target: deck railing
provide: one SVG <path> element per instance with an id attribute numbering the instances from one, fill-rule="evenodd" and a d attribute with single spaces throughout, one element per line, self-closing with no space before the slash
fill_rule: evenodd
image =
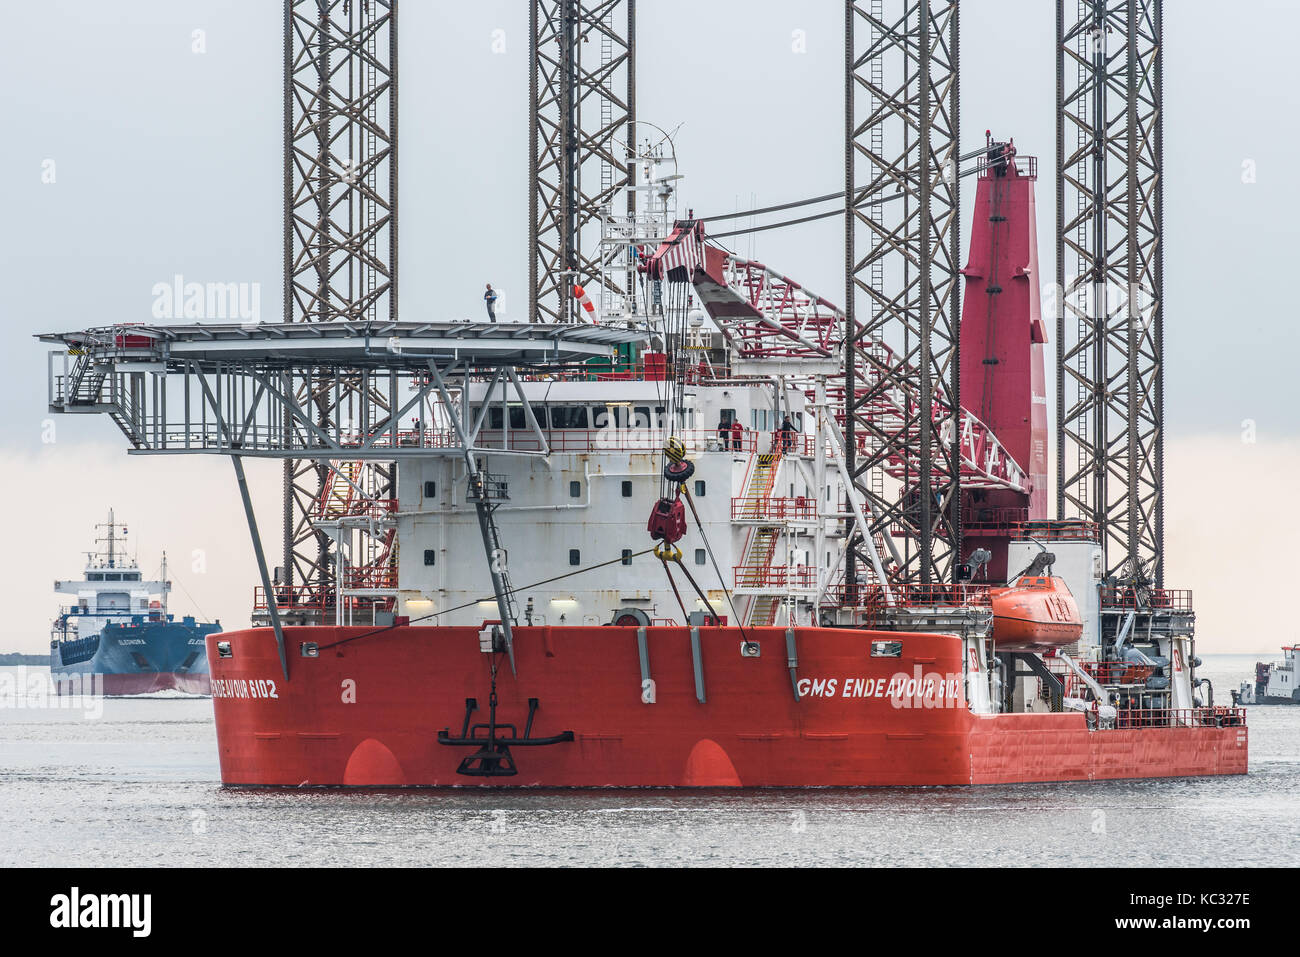
<path id="1" fill-rule="evenodd" d="M 1192 591 L 1187 589 L 1149 589 L 1140 595 L 1131 588 L 1123 588 L 1111 591 L 1102 589 L 1101 603 L 1104 608 L 1191 612 L 1193 610 Z"/>
<path id="2" fill-rule="evenodd" d="M 333 589 L 316 586 L 288 586 L 278 585 L 272 587 L 276 609 L 282 613 L 333 611 L 336 607 L 336 594 Z M 348 596 L 344 595 L 342 599 L 344 609 L 356 609 L 376 607 L 391 607 L 392 597 Z M 253 611 L 268 611 L 265 588 L 258 586 L 254 590 Z"/>
<path id="3" fill-rule="evenodd" d="M 551 452 L 559 452 L 660 451 L 670 435 L 666 429 L 650 427 L 642 428 L 609 427 L 590 429 L 554 429 L 541 431 Z M 757 432 L 745 429 L 738 437 L 729 431 L 724 436 L 719 429 L 690 429 L 675 431 L 672 435 L 682 441 L 688 452 L 730 451 L 761 454 L 778 453 L 811 456 L 815 454 L 816 442 L 814 437 L 797 434 L 783 440 L 781 433 Z M 479 448 L 539 452 L 543 449 L 536 433 L 527 428 L 515 430 L 485 429 L 479 431 L 475 444 Z"/>
<path id="4" fill-rule="evenodd" d="M 970 583 L 946 584 L 892 584 L 888 586 L 888 597 L 884 586 L 874 584 L 841 584 L 828 589 L 827 596 L 830 601 L 845 607 L 864 608 L 869 611 L 888 608 L 973 606 L 983 608 L 991 608 L 990 586 Z"/>
<path id="5" fill-rule="evenodd" d="M 743 497 L 733 497 L 731 515 L 733 521 L 751 521 L 760 520 L 783 521 L 816 521 L 818 512 L 816 499 L 800 496 L 793 498 L 784 497 L 751 499 Z"/>
<path id="6" fill-rule="evenodd" d="M 815 589 L 818 584 L 818 569 L 806 566 L 790 567 L 786 566 L 757 566 L 733 566 L 735 588 L 787 589 Z"/>
<path id="7" fill-rule="evenodd" d="M 1142 685 L 1156 671 L 1155 667 L 1115 661 L 1106 661 L 1102 662 L 1082 660 L 1076 663 L 1091 677 L 1101 685 Z M 1047 668 L 1055 674 L 1066 679 L 1067 685 L 1077 680 L 1077 675 L 1058 657 L 1050 656 L 1043 659 Z"/>
<path id="8" fill-rule="evenodd" d="M 1120 730 L 1154 727 L 1244 727 L 1246 723 L 1246 709 L 1241 707 L 1215 707 L 1172 709 L 1122 709 L 1117 712 L 1114 728 Z"/>
<path id="9" fill-rule="evenodd" d="M 372 567 L 350 568 L 344 570 L 343 577 L 344 589 L 353 589 L 391 590 L 396 588 L 398 579 L 396 567 L 388 566 L 382 567 Z"/>

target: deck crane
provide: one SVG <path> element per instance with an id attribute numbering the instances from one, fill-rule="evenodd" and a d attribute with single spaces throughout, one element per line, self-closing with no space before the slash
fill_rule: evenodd
<path id="1" fill-rule="evenodd" d="M 956 442 L 961 470 L 962 502 L 941 502 L 938 511 L 960 507 L 968 516 L 983 517 L 963 546 L 963 552 L 989 551 L 989 579 L 1006 578 L 1008 537 L 1019 522 L 1046 518 L 1047 428 L 1043 347 L 1047 339 L 1039 311 L 1037 256 L 1032 185 L 1036 177 L 1036 159 L 1018 156 L 1013 140 L 997 141 L 989 135 L 983 148 L 961 156 L 960 176 L 979 176 L 970 254 L 966 268 L 965 322 L 962 327 L 961 410 L 958 421 L 942 420 L 939 432 L 945 443 Z M 713 236 L 704 241 L 689 270 L 681 269 L 691 238 L 703 236 L 704 224 L 738 215 L 772 212 L 844 197 L 843 192 L 742 213 L 680 221 L 651 259 L 651 269 L 662 262 L 664 279 L 690 282 L 703 307 L 727 341 L 739 366 L 818 358 L 841 366 L 824 381 L 834 432 L 827 438 L 840 444 L 848 403 L 842 384 L 849 322 L 843 310 L 773 269 L 723 249 Z M 902 363 L 889 344 L 874 340 L 869 348 L 854 350 L 857 407 L 867 408 L 862 454 L 873 439 L 913 435 L 923 410 L 921 396 L 907 385 L 915 380 L 889 374 Z M 918 534 L 915 526 L 889 527 L 880 510 L 851 502 L 861 512 L 864 541 L 874 542 L 876 576 L 902 564 L 893 537 Z M 916 495 L 915 482 L 921 466 L 914 442 L 888 442 L 892 452 L 879 464 L 903 498 Z M 757 228 L 766 229 L 842 214 L 842 209 Z M 942 384 L 929 414 L 937 416 L 946 405 Z M 813 397 L 817 384 L 810 381 L 797 384 Z"/>

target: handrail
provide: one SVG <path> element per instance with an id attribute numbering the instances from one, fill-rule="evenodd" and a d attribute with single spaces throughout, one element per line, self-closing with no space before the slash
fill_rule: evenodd
<path id="1" fill-rule="evenodd" d="M 816 499 L 803 496 L 752 498 L 738 496 L 732 498 L 732 506 L 731 517 L 733 521 L 776 520 L 802 520 L 815 521 L 818 516 Z"/>
<path id="2" fill-rule="evenodd" d="M 1117 709 L 1114 729 L 1120 730 L 1152 727 L 1244 727 L 1246 723 L 1246 709 L 1242 707 L 1216 706 L 1210 707 L 1171 709 Z"/>
<path id="3" fill-rule="evenodd" d="M 276 585 L 272 589 L 276 596 L 276 609 L 282 612 L 334 610 L 337 604 L 335 591 L 332 587 L 320 586 L 292 586 Z M 377 605 L 389 606 L 394 601 L 391 596 L 345 596 L 341 597 L 345 609 L 367 608 Z M 263 586 L 255 586 L 254 590 L 253 611 L 269 610 Z"/>
<path id="4" fill-rule="evenodd" d="M 733 566 L 734 588 L 787 588 L 809 589 L 816 588 L 819 582 L 818 569 L 807 566 L 790 567 L 786 566 L 739 565 Z"/>
<path id="5" fill-rule="evenodd" d="M 397 568 L 390 566 L 349 568 L 344 570 L 343 577 L 343 587 L 350 589 L 393 589 L 397 587 L 398 579 Z"/>
<path id="6" fill-rule="evenodd" d="M 950 584 L 891 584 L 888 590 L 893 600 L 889 601 L 884 586 L 876 583 L 834 585 L 826 591 L 829 601 L 843 606 L 876 610 L 887 608 L 930 607 L 952 607 L 969 606 L 983 608 L 991 608 L 990 585 L 966 583 Z"/>
<path id="7" fill-rule="evenodd" d="M 1184 611 L 1193 611 L 1192 589 L 1148 589 L 1141 595 L 1129 586 L 1113 591 L 1102 589 L 1101 602 L 1103 608 L 1135 609 L 1141 611 L 1161 610 Z"/>

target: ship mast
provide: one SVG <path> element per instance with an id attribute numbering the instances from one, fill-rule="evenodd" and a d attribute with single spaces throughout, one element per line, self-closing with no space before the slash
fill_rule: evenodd
<path id="1" fill-rule="evenodd" d="M 107 523 L 101 523 L 95 527 L 100 528 L 107 528 L 108 532 L 107 537 L 99 537 L 95 541 L 107 543 L 107 568 L 116 568 L 115 556 L 116 552 L 115 548 L 116 542 L 115 532 L 116 526 L 114 515 L 114 510 L 110 509 Z M 127 534 L 127 530 L 123 528 L 123 535 Z"/>
<path id="2" fill-rule="evenodd" d="M 166 552 L 163 550 L 161 564 L 162 604 L 162 618 L 165 622 L 168 617 L 168 599 L 170 588 L 170 583 L 168 579 Z"/>
<path id="3" fill-rule="evenodd" d="M 641 257 L 658 248 L 670 235 L 676 219 L 676 182 L 684 177 L 679 173 L 672 134 L 651 123 L 638 121 L 634 124 L 650 128 L 660 134 L 658 139 L 649 138 L 628 144 L 627 214 L 614 215 L 612 203 L 601 208 L 600 272 L 597 279 L 600 289 L 602 320 L 616 320 L 647 331 L 662 331 L 662 292 L 657 280 L 641 279 L 638 267 L 643 261 Z M 638 283 L 644 284 L 638 297 Z"/>

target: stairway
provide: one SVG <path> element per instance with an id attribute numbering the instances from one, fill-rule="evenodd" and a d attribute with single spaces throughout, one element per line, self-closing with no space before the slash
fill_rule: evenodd
<path id="1" fill-rule="evenodd" d="M 772 559 L 780 536 L 781 528 L 774 526 L 760 526 L 755 531 L 747 548 L 743 564 L 738 570 L 736 586 L 743 587 L 761 587 L 766 584 L 771 568 Z"/>
<path id="2" fill-rule="evenodd" d="M 362 463 L 358 461 L 351 461 L 338 464 L 330 469 L 325 488 L 321 495 L 317 517 L 321 519 L 335 519 L 352 514 L 354 505 L 359 499 L 356 485 L 362 469 Z"/>
<path id="3" fill-rule="evenodd" d="M 767 627 L 775 623 L 776 613 L 782 600 L 779 596 L 755 596 L 750 608 L 749 627 Z"/>
<path id="4" fill-rule="evenodd" d="M 738 587 L 760 588 L 768 585 L 773 558 L 783 529 L 778 525 L 759 525 L 752 533 L 736 581 Z M 778 476 L 781 460 L 780 452 L 756 454 L 745 484 L 739 518 L 763 520 L 767 514 L 764 504 L 770 497 Z M 748 619 L 749 626 L 767 626 L 772 624 L 781 600 L 780 596 L 756 595 L 750 603 Z"/>
<path id="5" fill-rule="evenodd" d="M 777 452 L 757 455 L 746 484 L 741 506 L 741 518 L 762 518 L 762 504 L 770 495 L 775 483 L 780 464 L 780 456 Z"/>

